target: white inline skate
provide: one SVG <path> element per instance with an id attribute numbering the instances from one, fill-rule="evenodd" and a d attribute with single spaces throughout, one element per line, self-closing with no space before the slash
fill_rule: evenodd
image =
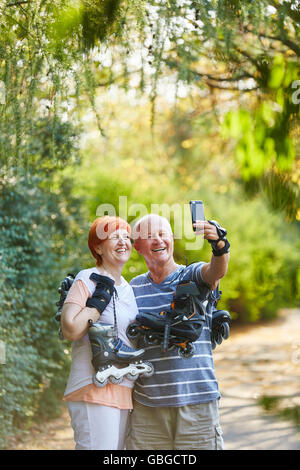
<path id="1" fill-rule="evenodd" d="M 108 382 L 116 384 L 120 384 L 125 377 L 130 380 L 134 381 L 140 376 L 149 377 L 153 375 L 154 371 L 153 365 L 149 362 L 140 359 L 144 353 L 144 349 L 137 350 L 125 345 L 122 340 L 118 338 L 117 330 L 115 326 L 98 321 L 94 323 L 89 319 L 89 327 L 88 334 L 92 350 L 92 363 L 96 372 L 93 379 L 95 385 L 99 387 L 104 387 Z"/>

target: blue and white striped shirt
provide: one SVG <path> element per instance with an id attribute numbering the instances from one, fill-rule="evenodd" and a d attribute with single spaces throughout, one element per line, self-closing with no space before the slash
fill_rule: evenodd
<path id="1" fill-rule="evenodd" d="M 148 406 L 178 406 L 213 401 L 221 397 L 215 375 L 210 336 L 211 320 L 211 312 L 208 307 L 205 315 L 206 322 L 199 338 L 194 344 L 196 353 L 190 358 L 179 357 L 177 348 L 162 353 L 160 345 L 147 347 L 143 359 L 151 361 L 155 369 L 154 376 L 147 378 L 139 378 L 135 383 L 133 396 L 136 401 Z M 134 291 L 139 312 L 151 312 L 156 313 L 169 309 L 174 293 L 178 284 L 180 275 L 186 266 L 181 265 L 158 285 L 151 280 L 148 272 L 134 278 L 130 283 Z M 201 270 L 204 263 L 195 263 L 186 268 L 184 279 L 196 281 L 197 285 L 208 294 L 210 290 L 201 278 Z"/>

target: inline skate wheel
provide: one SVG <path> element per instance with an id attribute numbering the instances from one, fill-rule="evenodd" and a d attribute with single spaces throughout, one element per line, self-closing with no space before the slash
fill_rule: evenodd
<path id="1" fill-rule="evenodd" d="M 129 339 L 129 340 L 133 340 L 137 338 L 139 332 L 137 326 L 133 324 L 134 325 L 129 325 L 126 331 L 126 334 Z"/>
<path id="2" fill-rule="evenodd" d="M 114 377 L 116 376 L 112 376 L 110 377 L 109 378 L 109 382 L 113 384 L 119 384 L 123 381 L 123 377 L 122 376 L 118 378 Z"/>
<path id="3" fill-rule="evenodd" d="M 193 356 L 195 352 L 195 348 L 193 344 L 188 342 L 185 348 L 181 347 L 179 347 L 178 354 L 183 358 L 188 358 Z"/>
<path id="4" fill-rule="evenodd" d="M 126 373 L 126 378 L 131 381 L 135 381 L 138 378 L 139 374 L 139 373 L 134 374 L 130 373 L 128 373 L 127 375 Z"/>
<path id="5" fill-rule="evenodd" d="M 145 377 L 151 377 L 154 373 L 154 368 L 152 364 L 153 363 L 151 363 L 147 361 L 145 361 L 146 366 L 147 364 L 148 371 L 144 372 L 142 375 Z"/>
<path id="6" fill-rule="evenodd" d="M 131 370 L 132 371 L 125 375 L 129 380 L 134 381 L 141 375 L 143 377 L 151 377 L 154 373 L 154 368 L 151 362 L 146 361 L 140 364 L 136 364 L 135 369 Z M 145 371 L 145 367 L 146 365 L 146 369 Z"/>
<path id="7" fill-rule="evenodd" d="M 132 366 L 130 372 L 129 371 L 126 375 L 126 378 L 130 380 L 131 381 L 135 381 L 139 376 L 139 372 L 137 367 L 136 366 Z"/>
<path id="8" fill-rule="evenodd" d="M 150 332 L 146 332 L 144 335 L 144 342 L 149 345 L 157 344 L 158 343 L 157 339 L 154 334 Z"/>
<path id="9" fill-rule="evenodd" d="M 93 378 L 93 382 L 97 387 L 102 388 L 100 387 L 105 387 L 107 385 L 108 381 L 108 379 L 102 380 L 104 381 L 99 381 L 97 378 L 97 374 L 95 374 Z"/>

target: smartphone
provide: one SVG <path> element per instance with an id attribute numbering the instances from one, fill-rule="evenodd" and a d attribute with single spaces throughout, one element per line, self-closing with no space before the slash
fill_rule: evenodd
<path id="1" fill-rule="evenodd" d="M 196 221 L 205 221 L 204 209 L 204 205 L 202 201 L 198 200 L 194 200 L 189 202 L 190 206 L 191 213 L 192 219 L 192 224 L 194 224 Z M 196 229 L 193 225 L 193 230 L 196 231 Z"/>

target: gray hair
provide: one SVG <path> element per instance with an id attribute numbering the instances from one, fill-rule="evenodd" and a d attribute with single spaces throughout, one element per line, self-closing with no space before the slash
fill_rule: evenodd
<path id="1" fill-rule="evenodd" d="M 139 238 L 135 236 L 139 230 L 140 225 L 145 221 L 151 218 L 158 218 L 158 219 L 163 221 L 168 227 L 171 233 L 173 233 L 172 228 L 169 221 L 166 217 L 158 215 L 159 214 L 147 214 L 143 216 L 134 224 L 134 226 L 132 231 L 133 237 L 134 239 Z"/>

